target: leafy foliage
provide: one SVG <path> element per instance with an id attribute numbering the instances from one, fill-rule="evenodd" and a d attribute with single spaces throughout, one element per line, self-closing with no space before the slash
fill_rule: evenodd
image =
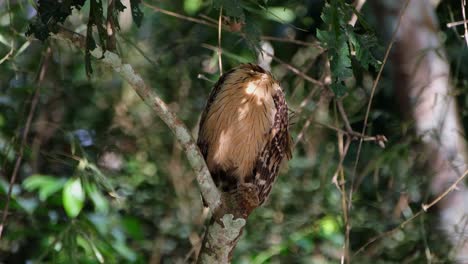
<path id="1" fill-rule="evenodd" d="M 53 0 L 38 0 L 38 15 L 33 21 L 30 25 L 26 34 L 29 35 L 33 35 L 40 40 L 44 41 L 50 36 L 50 32 L 57 33 L 57 24 L 62 23 L 71 15 L 72 9 L 80 10 L 84 4 L 86 0 L 57 1 Z"/>
<path id="2" fill-rule="evenodd" d="M 213 0 L 213 7 L 219 11 L 223 7 L 223 12 L 231 19 L 230 23 L 236 24 L 240 25 L 241 32 L 242 32 L 247 43 L 251 50 L 255 53 L 259 52 L 259 44 L 261 33 L 261 29 L 255 21 L 251 16 L 247 14 L 249 10 L 252 10 L 248 3 L 243 0 Z"/>
<path id="3" fill-rule="evenodd" d="M 333 80 L 331 88 L 337 96 L 343 96 L 348 90 L 344 84 L 345 80 L 353 75 L 351 68 L 351 60 L 353 56 L 364 69 L 368 70 L 370 65 L 377 68 L 379 64 L 377 60 L 372 53 L 372 49 L 377 48 L 378 44 L 375 35 L 371 32 L 367 31 L 363 33 L 358 33 L 356 29 L 348 24 L 351 18 L 353 11 L 353 7 L 341 0 L 332 0 L 331 3 L 326 3 L 322 13 L 321 18 L 326 26 L 324 30 L 317 29 L 317 37 L 328 50 L 328 56 L 330 60 L 330 64 Z"/>
<path id="4" fill-rule="evenodd" d="M 140 28 L 144 15 L 140 8 L 141 0 L 130 0 L 131 11 L 133 19 L 135 23 Z M 124 10 L 119 10 L 122 11 Z"/>
<path id="5" fill-rule="evenodd" d="M 34 91 L 40 88 L 39 98 L 10 204 L 7 222 L 0 241 L 0 262 L 5 263 L 177 263 L 190 262 L 203 236 L 204 226 L 208 220 L 190 167 L 169 129 L 141 101 L 124 81 L 98 63 L 94 65 L 94 73 L 88 77 L 79 52 L 65 42 L 53 40 L 42 43 L 17 33 L 26 32 L 44 40 L 60 25 L 79 32 L 88 32 L 88 51 L 98 44 L 106 48 L 109 38 L 103 30 L 109 18 L 106 14 L 106 1 L 94 1 L 96 8 L 91 16 L 91 1 L 38 1 L 37 22 L 29 20 L 33 13 L 28 0 L 0 1 L 0 137 L 0 208 L 4 208 L 10 177 L 14 168 Z M 340 162 L 336 131 L 318 124 L 341 125 L 334 108 L 320 105 L 312 84 L 288 70 L 288 66 L 273 61 L 272 72 L 281 83 L 291 109 L 298 112 L 297 121 L 291 128 L 296 145 L 292 159 L 281 173 L 267 204 L 251 215 L 241 240 L 234 253 L 234 263 L 339 263 L 346 234 L 340 191 L 330 182 Z M 320 79 L 325 71 L 327 58 L 331 60 L 333 89 L 337 95 L 344 94 L 343 103 L 353 128 L 359 128 L 364 117 L 368 91 L 380 58 L 378 40 L 370 28 L 378 26 L 368 0 L 357 27 L 353 28 L 346 24 L 353 11 L 344 1 L 330 1 L 324 6 L 322 1 L 276 0 L 251 1 L 197 0 L 198 4 L 191 14 L 184 13 L 185 1 L 152 1 L 156 5 L 165 10 L 207 21 L 217 21 L 221 5 L 228 20 L 240 26 L 240 32 L 223 31 L 221 42 L 224 68 L 229 69 L 243 62 L 256 61 L 250 45 L 258 45 L 260 39 L 269 39 L 276 56 L 313 78 Z M 125 63 L 131 64 L 147 83 L 158 92 L 189 128 L 195 131 L 199 116 L 214 81 L 219 78 L 217 52 L 206 47 L 218 45 L 217 29 L 141 8 L 141 0 L 131 0 L 124 10 L 117 0 L 111 15 L 121 28 L 117 35 L 117 49 Z M 364 143 L 357 172 L 359 183 L 352 197 L 350 245 L 352 254 L 373 237 L 393 228 L 413 215 L 428 198 L 429 175 L 422 169 L 427 161 L 418 147 L 420 140 L 411 134 L 412 125 L 395 112 L 394 94 L 391 88 L 392 78 L 384 72 L 369 119 L 369 135 L 384 134 L 390 139 L 387 148 L 383 149 L 372 143 Z M 354 256 L 351 263 L 427 263 L 429 254 L 432 262 L 449 263 L 448 246 L 434 229 L 437 224 L 433 214 L 424 214 L 401 229 L 372 244 L 372 248 Z M 468 56 L 468 50 L 454 29 L 443 29 L 454 78 L 461 109 L 468 109 L 468 64 L 463 63 Z M 293 10 L 295 16 L 285 24 L 268 16 L 270 10 Z M 358 144 L 352 143 L 343 170 L 346 176 L 352 174 Z M 444 5 L 439 10 L 440 21 L 445 24 L 452 15 Z M 408 197 L 408 205 L 401 214 L 394 213 L 401 198 Z M 468 121 L 468 111 L 462 111 L 461 117 Z M 316 44 L 327 48 L 326 57 Z M 453 10 L 459 10 L 459 1 L 454 1 Z M 74 8 L 80 16 L 68 16 Z M 307 44 L 289 43 L 292 38 Z M 129 28 L 135 22 L 140 28 Z M 311 32 L 317 32 L 318 43 Z"/>
<path id="6" fill-rule="evenodd" d="M 101 0 L 89 0 L 89 14 L 87 26 L 85 60 L 85 66 L 88 77 L 92 72 L 91 59 L 90 52 L 96 48 L 96 41 L 93 35 L 94 27 L 97 31 L 100 45 L 105 49 L 112 46 L 108 43 L 116 41 L 110 38 L 107 33 L 106 28 L 106 21 L 111 21 L 116 30 L 120 28 L 118 22 L 118 16 L 119 12 L 123 12 L 126 7 L 120 0 L 115 0 L 111 1 L 112 8 L 108 9 L 107 19 L 104 15 L 104 2 Z M 64 1 L 64 4 L 60 1 L 42 0 L 38 0 L 38 15 L 31 23 L 25 35 L 33 35 L 44 42 L 49 36 L 51 32 L 57 33 L 59 24 L 63 24 L 66 19 L 71 15 L 72 9 L 80 10 L 87 0 L 80 0 Z M 143 16 L 140 6 L 141 0 L 131 0 L 130 6 L 135 23 L 140 27 Z"/>
<path id="7" fill-rule="evenodd" d="M 79 178 L 72 178 L 68 180 L 63 189 L 63 203 L 65 211 L 70 218 L 74 218 L 78 216 L 83 207 L 85 199 L 85 194 L 84 189 Z"/>

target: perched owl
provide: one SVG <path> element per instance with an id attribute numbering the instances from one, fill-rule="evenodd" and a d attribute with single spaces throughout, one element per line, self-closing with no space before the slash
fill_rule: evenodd
<path id="1" fill-rule="evenodd" d="M 256 202 L 250 206 L 257 207 L 264 203 L 270 192 L 278 172 L 280 164 L 285 158 L 291 159 L 291 139 L 289 134 L 288 107 L 280 85 L 269 72 L 257 65 L 251 64 L 243 64 L 223 74 L 212 90 L 201 118 L 197 143 L 206 162 L 213 179 L 218 188 L 224 193 L 238 195 L 240 190 L 246 190 L 255 196 Z"/>

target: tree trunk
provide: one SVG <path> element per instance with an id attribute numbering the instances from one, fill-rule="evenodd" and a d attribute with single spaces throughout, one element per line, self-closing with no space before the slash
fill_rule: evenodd
<path id="1" fill-rule="evenodd" d="M 415 131 L 422 140 L 426 154 L 429 158 L 428 163 L 433 176 L 430 187 L 433 195 L 437 196 L 457 180 L 467 168 L 467 156 L 463 128 L 460 123 L 452 86 L 450 80 L 450 69 L 443 46 L 442 42 L 439 38 L 439 29 L 433 6 L 429 0 L 412 0 L 409 4 L 402 18 L 396 37 L 396 41 L 392 55 L 396 84 L 396 88 L 402 107 L 415 122 Z M 456 191 L 452 192 L 438 204 L 440 225 L 454 247 L 453 258 L 459 263 L 468 263 L 468 243 L 462 231 L 466 228 L 468 212 L 468 190 L 462 182 Z M 381 5 L 376 10 L 382 12 L 381 18 L 393 29 L 396 25 L 397 15 L 407 0 L 381 0 Z"/>

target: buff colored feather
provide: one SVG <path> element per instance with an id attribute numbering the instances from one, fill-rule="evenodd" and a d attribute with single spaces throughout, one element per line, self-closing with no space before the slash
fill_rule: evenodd
<path id="1" fill-rule="evenodd" d="M 234 190 L 240 185 L 247 183 L 258 184 L 259 195 L 266 196 L 259 200 L 263 202 L 265 198 L 271 190 L 271 186 L 278 172 L 277 168 L 284 156 L 290 157 L 290 144 L 288 128 L 287 109 L 283 93 L 279 84 L 270 73 L 255 65 L 245 64 L 226 73 L 222 76 L 211 93 L 200 123 L 198 144 L 206 160 L 209 169 L 217 185 L 224 190 Z"/>

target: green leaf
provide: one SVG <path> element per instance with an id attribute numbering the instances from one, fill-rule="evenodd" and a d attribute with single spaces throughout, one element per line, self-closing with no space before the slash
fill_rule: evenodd
<path id="1" fill-rule="evenodd" d="M 202 0 L 186 0 L 184 1 L 184 5 L 183 7 L 185 12 L 191 15 L 193 15 L 197 13 L 200 9 L 202 5 Z"/>
<path id="2" fill-rule="evenodd" d="M 122 219 L 122 224 L 125 229 L 126 232 L 133 238 L 137 240 L 144 238 L 144 232 L 143 232 L 140 220 L 137 218 L 131 217 L 127 217 Z"/>
<path id="3" fill-rule="evenodd" d="M 67 181 L 64 187 L 62 195 L 62 201 L 64 208 L 66 212 L 69 217 L 74 218 L 79 214 L 83 207 L 85 199 L 85 193 L 82 186 L 81 180 L 78 178 L 72 178 Z"/>
<path id="4" fill-rule="evenodd" d="M 369 65 L 377 66 L 379 62 L 375 58 L 370 51 L 378 45 L 375 36 L 368 34 L 360 34 L 354 31 L 357 29 L 347 24 L 354 10 L 352 6 L 347 4 L 341 0 L 331 0 L 331 2 L 325 4 L 322 12 L 321 17 L 324 22 L 325 28 L 321 30 L 317 28 L 317 37 L 321 44 L 328 49 L 327 55 L 330 61 L 330 68 L 333 81 L 331 87 L 336 96 L 344 95 L 347 91 L 344 81 L 348 78 L 353 76 L 351 56 L 351 47 L 353 49 L 356 60 L 364 69 L 368 70 Z"/>
<path id="5" fill-rule="evenodd" d="M 266 10 L 265 14 L 266 18 L 281 23 L 290 23 L 294 21 L 296 17 L 296 15 L 292 9 L 283 7 L 268 7 Z"/>
<path id="6" fill-rule="evenodd" d="M 33 175 L 24 180 L 22 184 L 25 189 L 29 191 L 33 191 L 38 190 L 39 192 L 39 200 L 44 201 L 49 197 L 63 188 L 64 184 L 65 186 L 66 179 L 62 178 L 58 178 L 50 176 L 36 174 L 38 175 Z"/>
<path id="7" fill-rule="evenodd" d="M 79 10 L 84 4 L 86 0 L 70 0 L 66 1 L 46 0 L 38 0 L 38 16 L 32 20 L 26 33 L 26 35 L 33 35 L 37 38 L 43 41 L 50 35 L 50 32 L 56 32 L 56 27 L 58 23 L 63 23 L 68 16 L 71 15 L 72 10 L 75 9 Z"/>
<path id="8" fill-rule="evenodd" d="M 144 15 L 140 8 L 141 0 L 130 0 L 131 11 L 132 13 L 132 17 L 137 27 L 140 27 L 143 19 Z"/>
<path id="9" fill-rule="evenodd" d="M 120 12 L 123 12 L 124 11 L 126 7 L 121 1 L 122 0 L 117 0 L 115 3 L 115 8 L 118 12 L 116 13 Z"/>
<path id="10" fill-rule="evenodd" d="M 98 189 L 95 184 L 89 183 L 90 184 L 85 184 L 86 193 L 88 194 L 91 200 L 95 207 L 96 211 L 106 214 L 109 210 L 109 206 L 108 202 Z"/>
<path id="11" fill-rule="evenodd" d="M 378 46 L 377 38 L 373 35 L 365 34 L 357 34 L 351 30 L 349 33 L 349 39 L 355 50 L 355 57 L 356 59 L 364 69 L 368 70 L 369 65 L 371 65 L 378 69 L 379 61 L 374 57 L 372 53 L 372 49 L 379 47 Z"/>
<path id="12" fill-rule="evenodd" d="M 91 0 L 90 2 L 90 6 L 88 24 L 88 28 L 93 28 L 94 25 L 97 29 L 98 34 L 100 42 L 103 48 L 107 47 L 106 43 L 107 41 L 107 32 L 105 28 L 104 13 L 102 0 Z M 87 34 L 87 38 L 93 37 L 91 36 Z"/>
<path id="13" fill-rule="evenodd" d="M 331 50 L 332 55 L 330 65 L 332 72 L 332 77 L 340 79 L 338 80 L 343 80 L 352 76 L 351 65 L 350 52 L 346 40 L 344 36 L 340 36 L 340 40 L 337 44 L 336 49 Z"/>
<path id="14" fill-rule="evenodd" d="M 316 32 L 317 39 L 321 42 L 324 47 L 329 48 L 329 46 L 332 42 L 333 44 L 332 36 L 331 36 L 329 31 L 317 29 L 317 34 Z"/>
<path id="15" fill-rule="evenodd" d="M 335 80 L 330 86 L 330 87 L 334 93 L 337 97 L 340 97 L 346 94 L 347 89 L 345 85 L 339 80 Z"/>
<path id="16" fill-rule="evenodd" d="M 338 221 L 337 223 L 336 219 L 330 216 L 327 216 L 319 220 L 320 231 L 321 235 L 326 238 L 331 236 L 331 235 L 335 234 L 340 231 Z"/>

